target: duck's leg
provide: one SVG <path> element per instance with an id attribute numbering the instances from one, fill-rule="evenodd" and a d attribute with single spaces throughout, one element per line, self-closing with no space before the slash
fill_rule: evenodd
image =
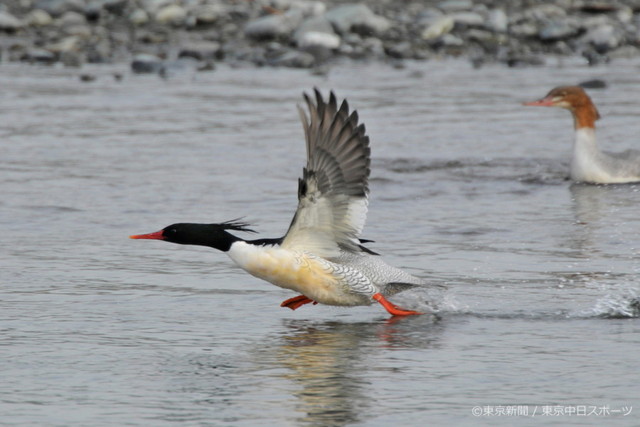
<path id="1" fill-rule="evenodd" d="M 282 302 L 280 306 L 283 307 L 287 307 L 293 310 L 295 310 L 301 306 L 310 303 L 317 304 L 317 302 L 312 300 L 304 295 L 298 295 L 300 296 L 293 297 Z"/>
<path id="2" fill-rule="evenodd" d="M 420 312 L 402 309 L 389 301 L 380 293 L 376 293 L 371 297 L 378 302 L 391 314 L 395 316 L 420 315 L 425 313 Z"/>

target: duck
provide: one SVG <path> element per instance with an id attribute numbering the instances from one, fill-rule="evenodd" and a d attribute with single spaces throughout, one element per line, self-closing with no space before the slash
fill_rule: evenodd
<path id="1" fill-rule="evenodd" d="M 280 305 L 295 310 L 306 304 L 320 304 L 345 307 L 366 306 L 378 303 L 392 316 L 420 315 L 424 313 L 399 307 L 387 299 L 392 296 L 408 289 L 427 285 L 424 280 L 386 263 L 379 254 L 365 246 L 370 240 L 360 239 L 368 210 L 369 182 L 371 163 L 370 143 L 364 124 L 360 123 L 357 111 L 351 112 L 346 98 L 339 105 L 333 90 L 325 101 L 319 90 L 314 88 L 315 97 L 302 93 L 308 112 L 298 105 L 298 109 L 305 135 L 307 159 L 298 182 L 298 202 L 297 209 L 284 236 L 277 238 L 247 239 L 237 236 L 239 232 L 254 233 L 251 225 L 239 219 L 218 223 L 205 224 L 193 223 L 175 223 L 156 232 L 128 236 L 133 239 L 160 240 L 177 244 L 207 246 L 226 253 L 234 263 L 250 274 L 277 286 L 300 294 L 283 301 Z"/>
<path id="2" fill-rule="evenodd" d="M 598 110 L 585 90 L 579 86 L 560 86 L 553 89 L 544 97 L 536 101 L 526 102 L 522 105 L 530 106 L 560 107 L 568 110 L 573 114 L 575 132 L 572 157 L 570 165 L 570 177 L 572 181 L 590 184 L 618 184 L 640 182 L 640 151 L 632 150 L 616 153 L 601 151 L 597 144 L 595 130 L 595 123 L 600 117 Z"/>

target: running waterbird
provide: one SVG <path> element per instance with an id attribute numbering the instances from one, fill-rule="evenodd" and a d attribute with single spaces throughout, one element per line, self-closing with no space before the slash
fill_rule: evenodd
<path id="1" fill-rule="evenodd" d="M 129 236 L 133 239 L 155 239 L 181 244 L 208 246 L 226 252 L 233 261 L 247 272 L 282 288 L 289 289 L 302 294 L 283 301 L 281 306 L 294 310 L 307 303 L 341 306 L 371 305 L 375 301 L 381 304 L 390 314 L 398 316 L 423 314 L 419 312 L 401 308 L 388 301 L 387 297 L 416 286 L 426 285 L 423 280 L 387 264 L 374 252 L 364 246 L 367 241 L 358 239 L 365 224 L 368 205 L 370 162 L 370 147 L 364 124 L 359 124 L 357 111 L 350 112 L 346 99 L 338 106 L 335 95 L 331 92 L 327 103 L 316 88 L 314 103 L 308 95 L 304 94 L 309 116 L 298 106 L 306 140 L 307 164 L 299 181 L 297 210 L 286 234 L 280 238 L 248 240 L 236 236 L 230 231 L 253 232 L 247 224 L 236 220 L 213 224 L 177 223 L 154 233 Z"/>
<path id="2" fill-rule="evenodd" d="M 541 100 L 523 103 L 527 106 L 547 106 L 564 108 L 570 111 L 574 117 L 575 137 L 573 147 L 573 153 L 570 166 L 570 176 L 573 181 L 595 184 L 612 184 L 640 182 L 640 150 L 628 150 L 618 153 L 603 152 L 599 148 L 596 141 L 595 128 L 595 121 L 600 118 L 599 113 L 592 101 L 582 87 L 576 86 L 561 86 L 553 89 Z"/>

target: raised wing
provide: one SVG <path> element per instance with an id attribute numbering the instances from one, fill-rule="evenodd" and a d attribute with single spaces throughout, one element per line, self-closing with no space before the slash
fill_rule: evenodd
<path id="1" fill-rule="evenodd" d="M 303 177 L 299 179 L 298 198 L 298 208 L 282 244 L 285 248 L 305 250 L 327 258 L 338 256 L 341 250 L 352 252 L 361 252 L 358 239 L 366 220 L 368 200 L 368 179 L 370 172 L 370 157 L 369 138 L 365 134 L 365 124 L 358 124 L 358 112 L 349 113 L 349 106 L 345 99 L 338 109 L 335 95 L 331 91 L 328 102 L 324 101 L 319 91 L 315 88 L 316 104 L 304 93 L 304 98 L 309 110 L 309 116 L 299 107 L 300 115 L 305 133 L 307 152 L 307 166 L 303 170 Z"/>

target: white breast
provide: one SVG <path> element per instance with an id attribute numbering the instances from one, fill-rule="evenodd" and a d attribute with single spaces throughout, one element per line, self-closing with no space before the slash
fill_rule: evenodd
<path id="1" fill-rule="evenodd" d="M 369 280 L 356 270 L 349 270 L 344 267 L 307 253 L 284 249 L 277 245 L 258 246 L 239 241 L 233 243 L 228 253 L 232 260 L 247 272 L 280 287 L 297 291 L 313 300 L 324 304 L 335 305 L 364 305 L 372 303 L 369 297 L 376 291 L 371 287 L 370 291 L 363 293 L 354 291 L 350 283 L 364 285 L 362 289 L 367 289 L 367 285 L 371 286 Z"/>

